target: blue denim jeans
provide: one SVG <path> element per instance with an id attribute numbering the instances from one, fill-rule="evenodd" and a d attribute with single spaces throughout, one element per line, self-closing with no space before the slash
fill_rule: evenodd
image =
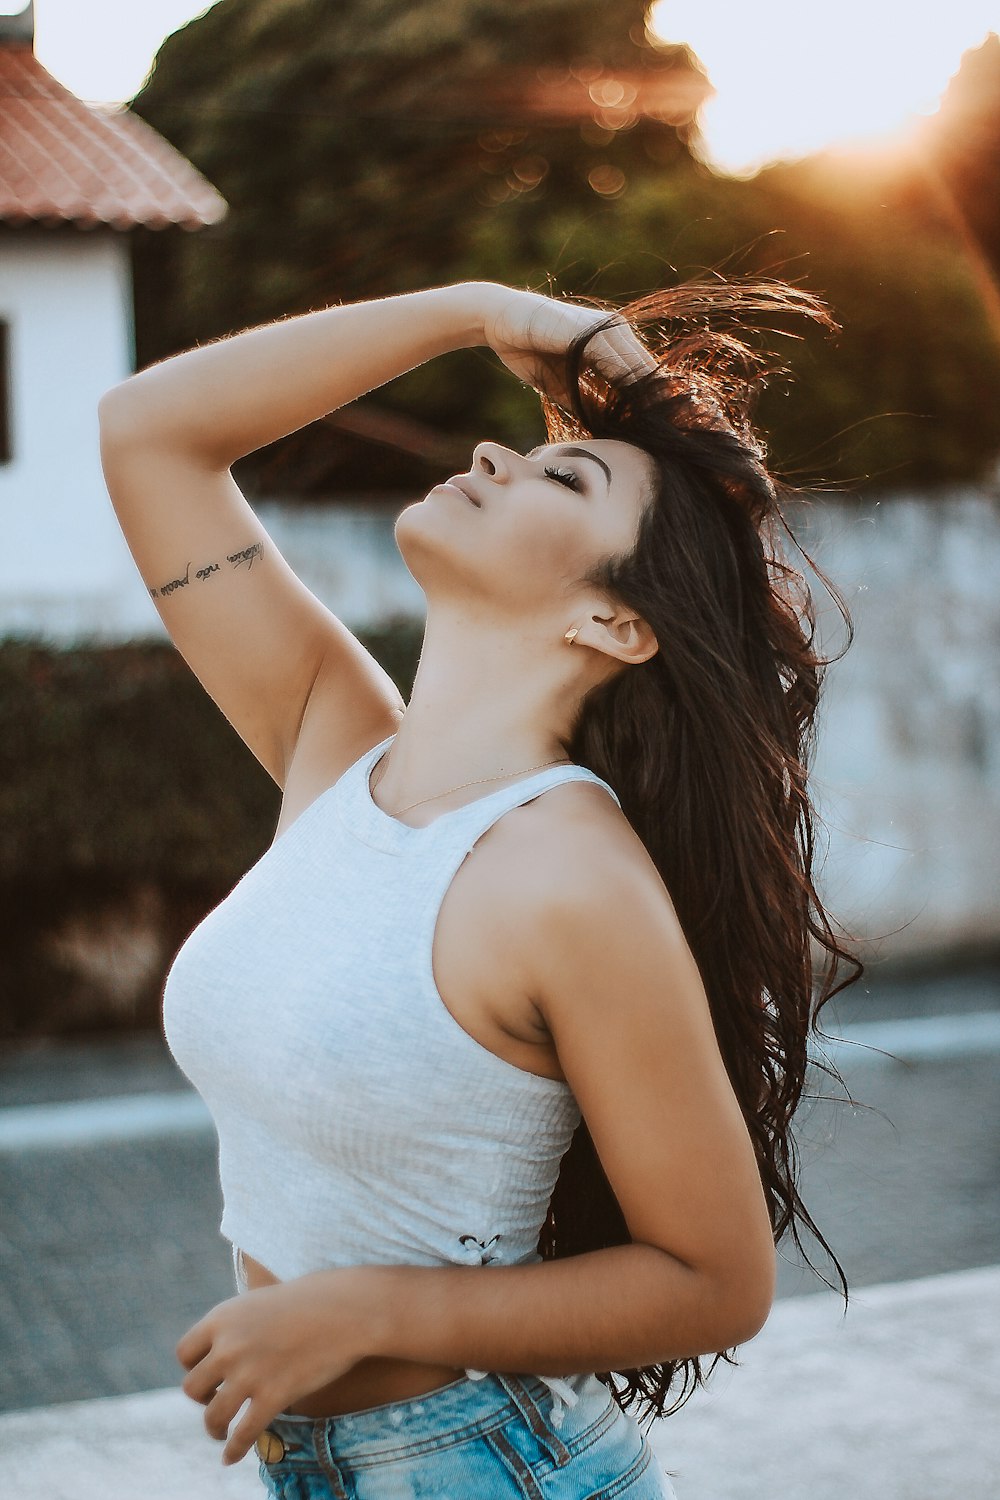
<path id="1" fill-rule="evenodd" d="M 465 1376 L 423 1395 L 323 1419 L 281 1412 L 256 1442 L 260 1476 L 269 1495 L 280 1500 L 486 1500 L 677 1500 L 675 1490 L 634 1418 L 620 1409 L 607 1387 L 592 1374 L 566 1377 L 579 1399 L 552 1419 L 553 1394 L 536 1376 L 492 1373 L 477 1381 Z"/>

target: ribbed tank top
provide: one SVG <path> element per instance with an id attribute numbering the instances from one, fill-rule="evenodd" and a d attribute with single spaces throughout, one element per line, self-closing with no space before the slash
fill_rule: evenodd
<path id="1" fill-rule="evenodd" d="M 163 1028 L 174 1059 L 208 1104 L 218 1135 L 218 1170 L 223 1199 L 221 1233 L 283 1281 L 329 1267 L 363 1264 L 517 1264 L 541 1260 L 536 1248 L 561 1161 L 582 1116 L 568 1083 L 522 1070 L 481 1045 L 448 1011 L 436 987 L 430 955 L 439 909 L 457 870 L 476 842 L 504 813 L 569 780 L 589 780 L 614 790 L 588 768 L 573 764 L 549 767 L 413 828 L 381 810 L 370 793 L 370 775 L 395 734 L 369 749 L 308 806 L 186 938 L 168 971 L 163 994 Z M 570 1405 L 576 1397 L 561 1378 L 539 1376 Z"/>

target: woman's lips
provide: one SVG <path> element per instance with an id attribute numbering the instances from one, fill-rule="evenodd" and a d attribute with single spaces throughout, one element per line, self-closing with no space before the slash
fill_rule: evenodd
<path id="1" fill-rule="evenodd" d="M 456 491 L 478 508 L 481 508 L 481 502 L 455 479 L 450 479 L 441 484 L 438 488 L 448 488 Z"/>

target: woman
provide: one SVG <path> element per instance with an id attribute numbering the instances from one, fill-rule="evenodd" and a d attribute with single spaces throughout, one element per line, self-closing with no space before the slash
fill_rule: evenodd
<path id="1" fill-rule="evenodd" d="M 613 314 L 489 283 L 467 283 L 311 312 L 182 353 L 115 386 L 101 401 L 102 452 L 110 495 L 139 570 L 179 651 L 284 794 L 274 844 L 180 948 L 164 989 L 164 1024 L 174 1055 L 210 1104 L 219 1132 L 224 1234 L 232 1241 L 239 1295 L 214 1307 L 178 1341 L 184 1384 L 231 1463 L 255 1447 L 271 1494 L 358 1496 L 670 1496 L 674 1491 L 626 1405 L 640 1393 L 659 1414 L 676 1371 L 702 1379 L 699 1355 L 722 1356 L 763 1327 L 775 1293 L 775 1243 L 799 1213 L 789 1124 L 803 1088 L 808 1031 L 832 990 L 839 950 L 811 880 L 812 827 L 804 758 L 823 666 L 799 620 L 814 618 L 803 580 L 773 552 L 778 492 L 749 419 L 767 365 L 738 332 L 746 315 L 783 310 L 830 322 L 818 301 L 781 284 L 710 282 L 666 290 Z M 424 642 L 410 701 L 283 561 L 231 478 L 231 463 L 439 354 L 485 345 L 542 395 L 549 440 L 526 455 L 486 440 L 466 470 L 399 514 L 395 540 L 428 601 Z M 823 997 L 814 1004 L 812 937 L 831 955 Z"/>

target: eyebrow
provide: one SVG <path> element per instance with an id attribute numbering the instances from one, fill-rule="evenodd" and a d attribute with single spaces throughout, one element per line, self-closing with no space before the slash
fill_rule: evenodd
<path id="1" fill-rule="evenodd" d="M 589 459 L 601 467 L 606 477 L 609 490 L 612 478 L 611 470 L 605 462 L 587 449 L 581 447 L 569 445 L 560 445 L 557 451 L 563 455 L 580 457 Z M 542 452 L 543 448 L 534 448 L 526 457 L 531 458 Z"/>

